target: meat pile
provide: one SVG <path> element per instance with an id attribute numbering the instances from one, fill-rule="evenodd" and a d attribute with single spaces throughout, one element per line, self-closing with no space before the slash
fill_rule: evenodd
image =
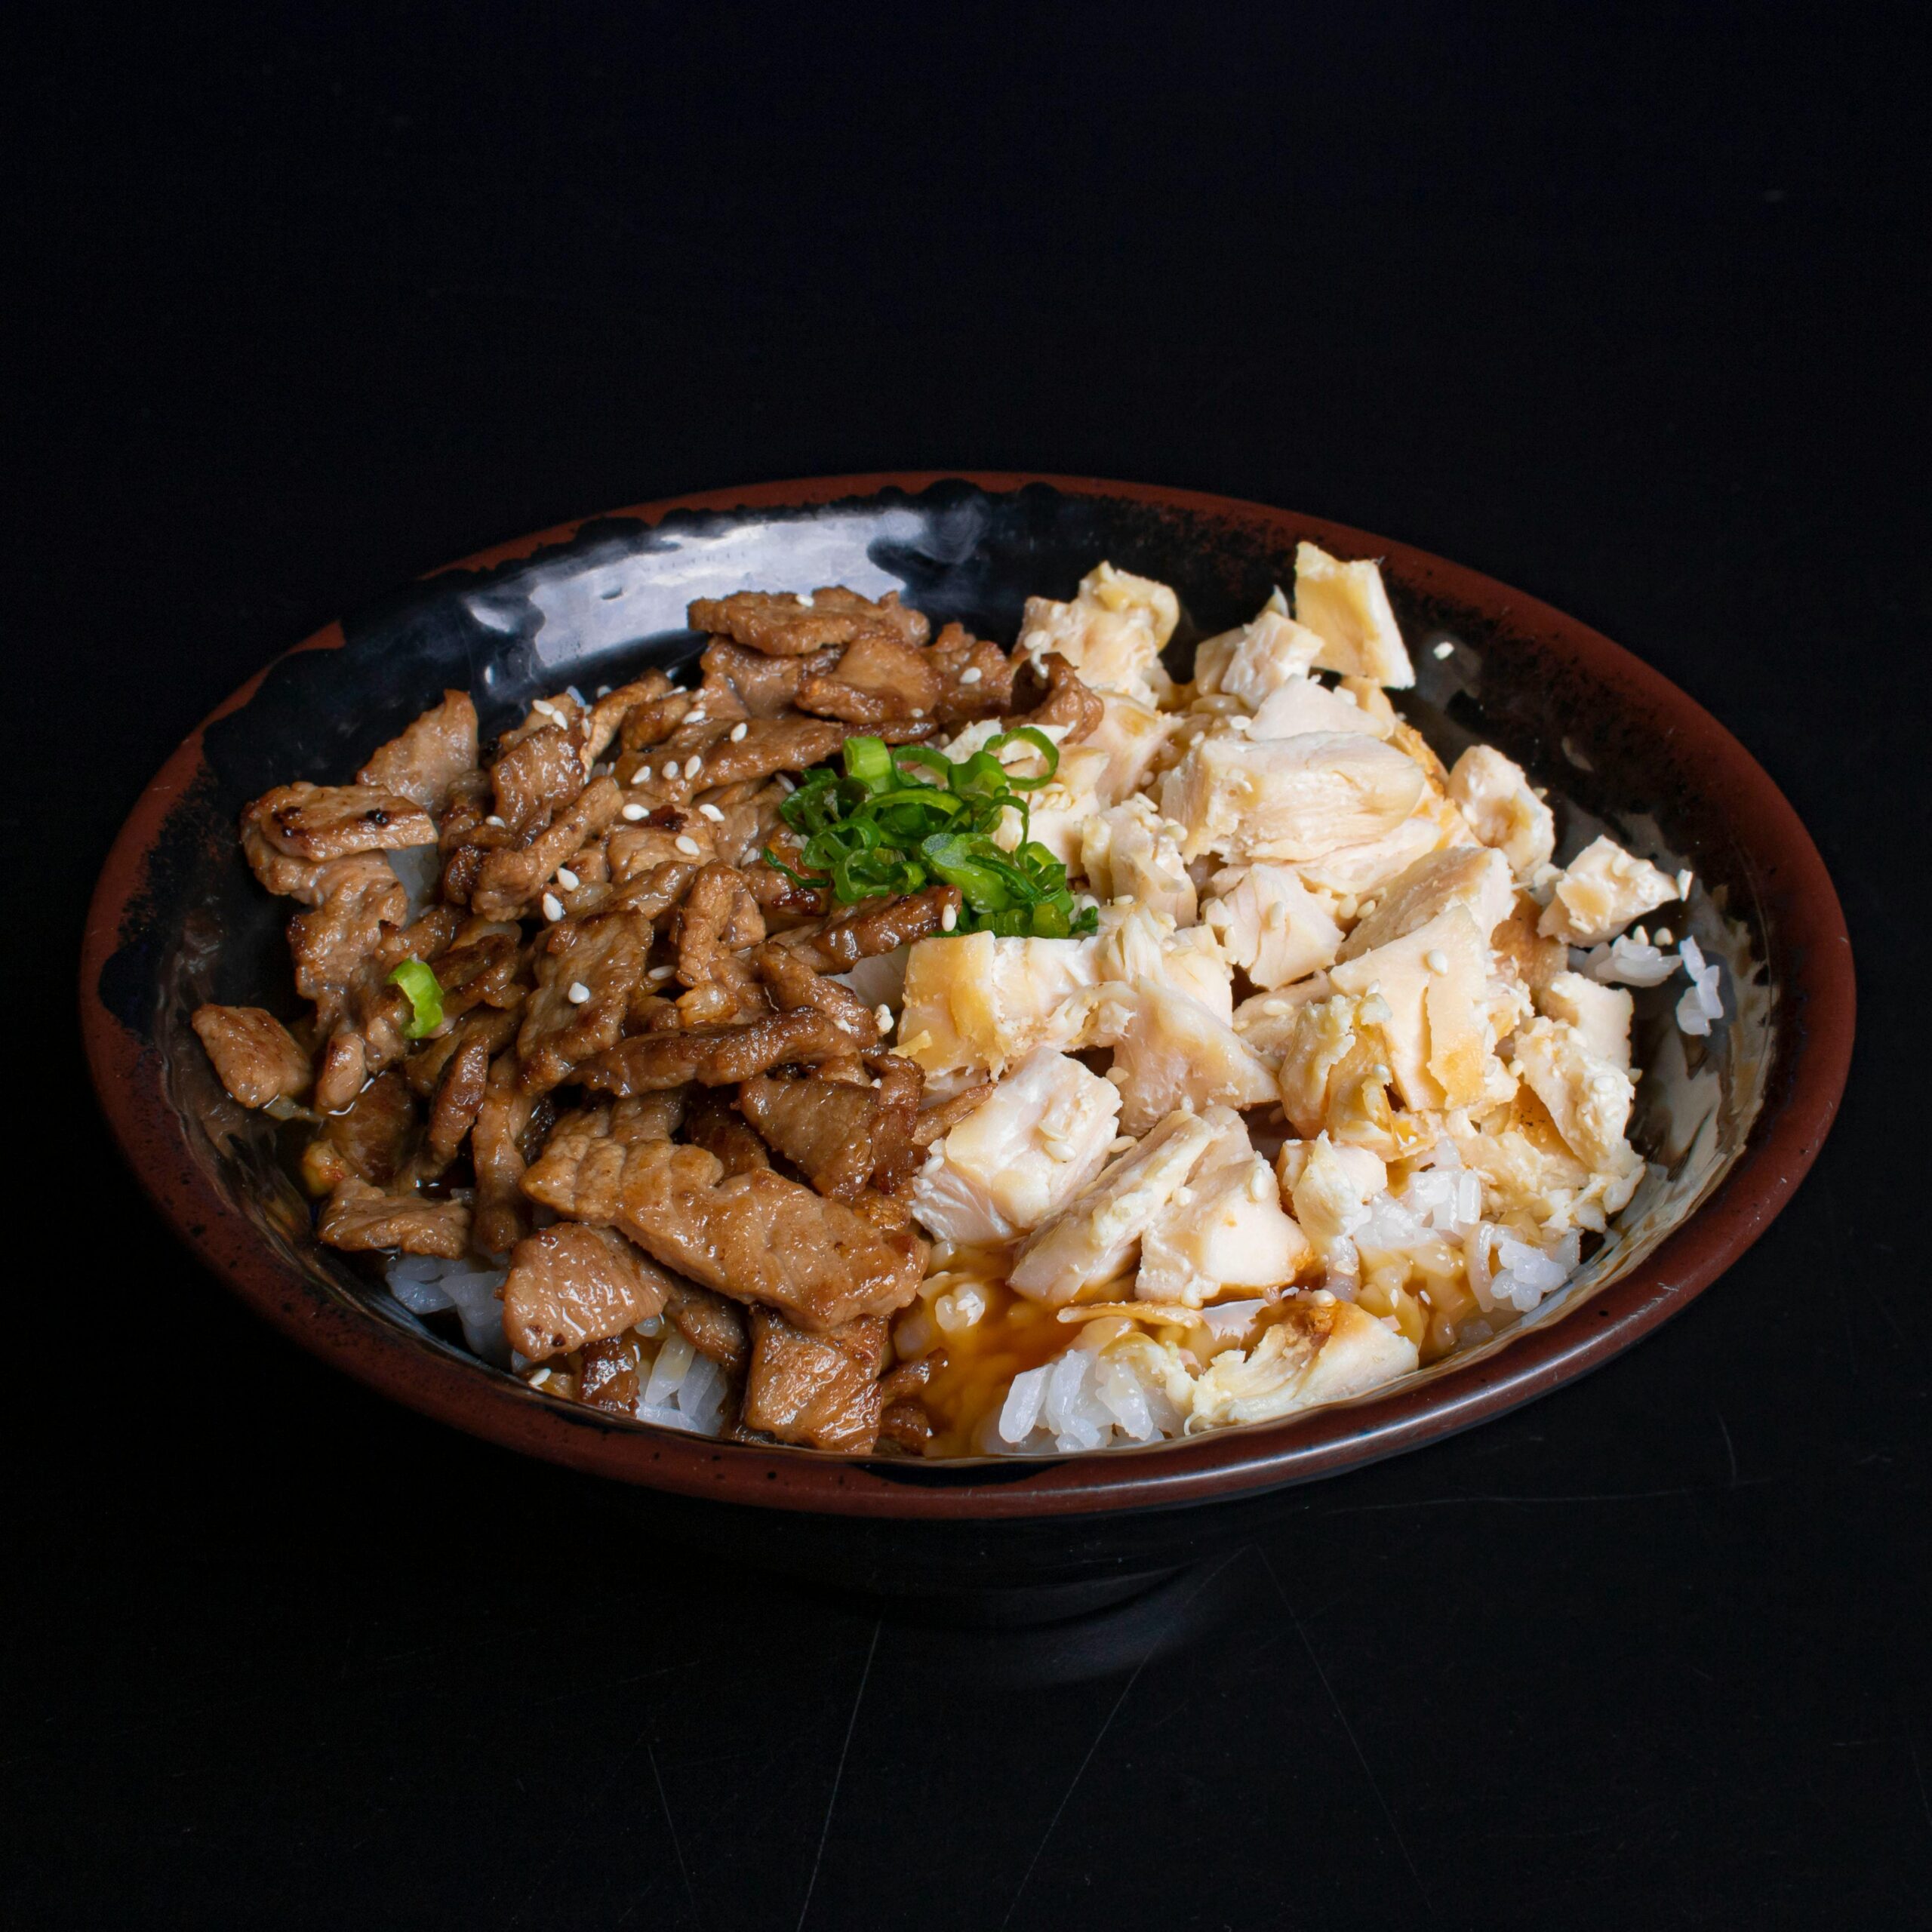
<path id="1" fill-rule="evenodd" d="M 709 635 L 695 690 L 655 671 L 586 701 L 573 689 L 540 700 L 484 755 L 472 698 L 452 690 L 341 786 L 278 786 L 242 814 L 242 848 L 262 886 L 297 903 L 288 935 L 304 1017 L 286 1024 L 260 1008 L 203 1005 L 192 1022 L 235 1101 L 315 1124 L 300 1163 L 325 1244 L 353 1252 L 475 1259 L 504 1266 L 504 1334 L 552 1392 L 627 1411 L 638 1393 L 639 1334 L 668 1325 L 731 1377 L 740 1435 L 851 1452 L 926 1441 L 916 1375 L 893 1370 L 887 1321 L 915 1298 L 928 1254 L 909 1211 L 911 1181 L 956 1109 L 926 1106 L 920 1066 L 886 1047 L 875 1011 L 837 976 L 956 923 L 961 897 L 950 885 L 841 907 L 761 856 L 795 849 L 778 813 L 792 780 L 860 734 L 911 743 L 1014 711 L 1021 666 L 999 647 L 884 598 L 830 587 L 801 595 L 747 592 L 691 605 L 691 623 Z M 1079 681 L 1052 659 L 1032 676 L 1034 703 L 1057 721 L 1092 723 Z M 387 854 L 433 846 L 438 866 L 433 899 L 417 906 Z M 434 974 L 441 1017 L 423 1037 L 411 995 L 392 977 L 408 960 Z"/>

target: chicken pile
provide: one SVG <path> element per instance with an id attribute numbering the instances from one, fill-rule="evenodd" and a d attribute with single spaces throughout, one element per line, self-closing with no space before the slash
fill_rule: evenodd
<path id="1" fill-rule="evenodd" d="M 234 1100 L 314 1125 L 300 1161 L 324 1244 L 377 1257 L 409 1306 L 460 1309 L 472 1343 L 549 1395 L 669 1426 L 851 1453 L 1050 1453 L 1158 1439 L 1355 1396 L 1515 1321 L 1563 1283 L 1644 1172 L 1629 1143 L 1631 984 L 1690 969 L 1683 1023 L 1706 1027 L 1719 1006 L 1713 969 L 1632 924 L 1689 889 L 1603 838 L 1558 870 L 1552 813 L 1518 766 L 1480 745 L 1446 769 L 1389 701 L 1414 675 L 1377 568 L 1302 545 L 1294 592 L 1197 651 L 1192 684 L 1177 684 L 1161 660 L 1180 614 L 1171 589 L 1101 564 L 1069 602 L 1031 599 L 1014 651 L 842 588 L 699 599 L 689 619 L 709 639 L 694 690 L 654 670 L 617 688 L 541 699 L 483 755 L 471 699 L 452 691 L 341 786 L 281 786 L 244 812 L 241 844 L 262 886 L 299 904 L 288 928 L 303 1019 L 209 1004 L 192 1021 Z M 892 747 L 893 784 L 914 784 L 989 746 L 1027 792 L 995 838 L 1034 866 L 1057 860 L 1084 908 L 1073 937 L 1014 936 L 948 882 L 841 900 L 784 815 L 798 777 L 860 748 Z"/>

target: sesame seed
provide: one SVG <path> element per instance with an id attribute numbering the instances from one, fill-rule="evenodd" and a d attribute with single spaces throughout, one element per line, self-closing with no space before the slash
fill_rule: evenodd
<path id="1" fill-rule="evenodd" d="M 1671 929 L 1666 927 L 1660 927 L 1655 933 L 1655 943 L 1660 949 L 1671 946 L 1675 943 Z"/>
<path id="2" fill-rule="evenodd" d="M 795 783 L 786 774 L 780 773 L 775 775 L 777 783 L 781 786 L 785 795 L 789 795 L 798 789 Z"/>
<path id="3" fill-rule="evenodd" d="M 546 893 L 540 901 L 541 909 L 546 918 L 552 922 L 562 919 L 565 910 L 561 902 L 554 894 Z"/>
<path id="4" fill-rule="evenodd" d="M 874 1009 L 873 1016 L 875 1023 L 882 1034 L 890 1032 L 892 1026 L 893 1017 L 889 1006 L 881 1004 Z"/>
<path id="5" fill-rule="evenodd" d="M 1277 1192 L 1275 1184 L 1265 1165 L 1258 1165 L 1251 1170 L 1248 1182 L 1248 1191 L 1251 1198 L 1258 1203 L 1264 1201 Z"/>
<path id="6" fill-rule="evenodd" d="M 1263 1001 L 1260 1010 L 1263 1015 L 1269 1017 L 1279 1017 L 1291 1011 L 1291 1001 L 1281 999 L 1269 999 Z"/>
<path id="7" fill-rule="evenodd" d="M 701 759 L 694 755 L 685 761 L 684 768 L 684 777 L 688 782 L 697 777 L 702 769 Z"/>
<path id="8" fill-rule="evenodd" d="M 660 982 L 671 976 L 675 971 L 675 968 L 669 964 L 664 964 L 651 969 L 646 976 L 651 981 Z"/>
<path id="9" fill-rule="evenodd" d="M 598 685 L 595 694 L 600 700 L 611 694 L 614 688 L 608 684 Z"/>
<path id="10" fill-rule="evenodd" d="M 708 802 L 700 803 L 697 808 L 700 815 L 715 823 L 723 823 L 724 816 L 723 811 L 713 804 Z"/>
<path id="11" fill-rule="evenodd" d="M 1647 929 L 1641 924 L 1635 928 L 1632 937 L 1637 945 L 1647 946 L 1651 943 Z"/>
<path id="12" fill-rule="evenodd" d="M 621 815 L 627 821 L 634 823 L 641 820 L 648 816 L 646 808 L 635 802 L 626 804 L 622 808 Z"/>
<path id="13" fill-rule="evenodd" d="M 958 921 L 957 908 L 949 903 L 943 909 L 940 919 L 941 931 L 951 932 L 955 929 Z"/>
<path id="14" fill-rule="evenodd" d="M 915 719 L 923 719 L 927 715 L 925 708 L 915 706 L 911 710 L 911 716 Z"/>
<path id="15" fill-rule="evenodd" d="M 1446 660 L 1454 654 L 1454 647 L 1453 643 L 1445 640 L 1437 644 L 1433 648 L 1433 655 L 1438 660 Z"/>
<path id="16" fill-rule="evenodd" d="M 503 829 L 506 827 L 506 822 L 500 815 L 492 814 L 486 817 L 485 823 L 496 828 Z"/>
<path id="17" fill-rule="evenodd" d="M 1378 1063 L 1373 1069 L 1373 1076 L 1378 1083 L 1386 1084 L 1392 1077 L 1391 1070 L 1386 1063 Z"/>
<path id="18" fill-rule="evenodd" d="M 1675 881 L 1679 900 L 1687 899 L 1694 881 L 1694 874 L 1688 868 L 1678 872 Z"/>
<path id="19" fill-rule="evenodd" d="M 983 675 L 983 669 L 976 666 L 970 666 L 961 672 L 958 681 L 963 685 L 970 685 L 981 681 Z"/>
<path id="20" fill-rule="evenodd" d="M 568 891 L 576 891 L 580 884 L 580 876 L 574 872 L 566 867 L 560 867 L 556 874 L 557 881 Z"/>
<path id="21" fill-rule="evenodd" d="M 540 1389 L 546 1386 L 552 1378 L 553 1371 L 546 1367 L 535 1370 L 529 1377 L 530 1386 Z"/>
<path id="22" fill-rule="evenodd" d="M 796 601 L 801 608 L 809 609 L 814 607 L 815 594 L 809 590 L 797 593 Z"/>
<path id="23" fill-rule="evenodd" d="M 706 712 L 702 708 L 697 708 L 688 712 L 685 721 L 688 724 L 695 724 L 708 721 Z"/>
<path id="24" fill-rule="evenodd" d="M 748 725 L 746 722 L 741 721 L 734 726 L 729 734 L 730 741 L 734 743 L 742 742 L 746 737 L 748 731 Z"/>
<path id="25" fill-rule="evenodd" d="M 1424 964 L 1431 972 L 1440 974 L 1447 973 L 1450 966 L 1447 953 L 1439 949 L 1431 949 L 1425 955 Z"/>
<path id="26" fill-rule="evenodd" d="M 634 772 L 631 782 L 634 784 L 641 784 L 650 782 L 652 777 L 652 768 L 647 764 L 640 767 Z"/>
<path id="27" fill-rule="evenodd" d="M 578 688 L 572 684 L 566 687 L 567 694 L 574 703 L 581 707 L 584 706 L 586 702 Z"/>
<path id="28" fill-rule="evenodd" d="M 582 981 L 574 981 L 568 988 L 567 995 L 571 1004 L 580 1005 L 586 1003 L 591 997 L 589 988 Z"/>
<path id="29" fill-rule="evenodd" d="M 547 700 L 540 699 L 535 701 L 532 708 L 537 713 L 554 721 L 561 721 L 561 715 L 555 705 Z"/>
<path id="30" fill-rule="evenodd" d="M 680 834 L 674 841 L 675 849 L 681 854 L 691 857 L 699 857 L 701 850 L 697 841 L 688 835 Z"/>
<path id="31" fill-rule="evenodd" d="M 1128 1135 L 1121 1135 L 1115 1139 L 1110 1144 L 1108 1151 L 1110 1155 L 1116 1155 L 1132 1147 L 1137 1144 L 1133 1137 Z"/>

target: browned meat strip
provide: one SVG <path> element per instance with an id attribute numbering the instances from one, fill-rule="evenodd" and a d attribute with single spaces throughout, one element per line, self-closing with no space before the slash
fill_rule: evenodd
<path id="1" fill-rule="evenodd" d="M 976 1110 L 992 1093 L 994 1083 L 988 1080 L 974 1084 L 949 1097 L 919 1109 L 910 1137 L 916 1146 L 924 1149 L 951 1131 L 952 1128 Z"/>
<path id="2" fill-rule="evenodd" d="M 485 932 L 438 955 L 434 961 L 446 1019 L 454 1019 L 480 1008 L 512 1010 L 522 1002 L 525 989 L 517 983 L 524 961 L 521 935 L 514 930 Z"/>
<path id="3" fill-rule="evenodd" d="M 586 1343 L 577 1358 L 576 1398 L 584 1404 L 626 1414 L 634 1414 L 640 1387 L 641 1352 L 635 1337 L 625 1335 Z"/>
<path id="4" fill-rule="evenodd" d="M 802 886 L 786 873 L 761 861 L 743 867 L 749 888 L 765 912 L 795 917 L 815 917 L 824 915 L 832 901 L 829 889 Z M 774 841 L 774 848 L 796 871 L 798 857 L 794 842 L 787 837 Z"/>
<path id="5" fill-rule="evenodd" d="M 678 694 L 677 688 L 663 672 L 654 669 L 646 672 L 641 677 L 605 694 L 594 703 L 588 724 L 585 749 L 586 765 L 600 758 L 614 740 L 620 740 L 624 727 L 635 715 Z"/>
<path id="6" fill-rule="evenodd" d="M 722 1088 L 702 1090 L 691 1104 L 684 1129 L 688 1142 L 711 1153 L 719 1162 L 727 1177 L 771 1166 L 767 1148 Z"/>
<path id="7" fill-rule="evenodd" d="M 322 1244 L 349 1252 L 399 1250 L 403 1253 L 457 1259 L 467 1252 L 471 1210 L 460 1201 L 432 1200 L 408 1195 L 392 1195 L 351 1175 L 339 1183 L 321 1211 L 317 1234 Z"/>
<path id="8" fill-rule="evenodd" d="M 915 1062 L 894 1053 L 868 1055 L 866 1063 L 875 1073 L 878 1112 L 873 1128 L 873 1186 L 889 1190 L 909 1180 L 923 1164 L 925 1150 L 914 1141 L 924 1084 L 924 1072 Z"/>
<path id="9" fill-rule="evenodd" d="M 1079 743 L 1097 728 L 1105 714 L 1100 699 L 1080 680 L 1069 662 L 1057 653 L 1048 653 L 1041 662 L 1048 685 L 1045 697 L 1032 711 L 1011 720 L 1011 726 L 1063 727 L 1064 734 L 1059 741 L 1063 746 Z"/>
<path id="10" fill-rule="evenodd" d="M 525 737 L 497 760 L 491 770 L 495 811 L 512 837 L 522 836 L 550 819 L 575 798 L 584 786 L 586 768 L 576 734 L 554 725 L 546 725 Z"/>
<path id="11" fill-rule="evenodd" d="M 941 675 L 927 651 L 890 635 L 873 635 L 861 638 L 845 651 L 832 672 L 810 675 L 801 680 L 795 702 L 801 709 L 866 726 L 927 718 L 936 710 L 941 691 Z"/>
<path id="12" fill-rule="evenodd" d="M 474 1126 L 485 1097 L 494 1049 L 491 1039 L 480 1031 L 463 1041 L 450 1058 L 436 1088 L 432 1105 L 426 1145 L 430 1158 L 440 1167 L 451 1162 Z"/>
<path id="13" fill-rule="evenodd" d="M 517 918 L 534 900 L 556 870 L 578 848 L 608 829 L 617 819 L 623 800 L 617 785 L 608 777 L 592 781 L 556 818 L 521 850 L 494 852 L 484 863 L 471 895 L 471 906 L 479 915 L 492 918 Z"/>
<path id="14" fill-rule="evenodd" d="M 759 946 L 752 959 L 759 977 L 770 989 L 774 1004 L 786 1011 L 811 1011 L 823 1014 L 860 1045 L 869 1048 L 879 1039 L 879 1025 L 872 1009 L 849 988 L 814 971 L 796 948 L 775 942 Z"/>
<path id="15" fill-rule="evenodd" d="M 860 959 L 885 953 L 945 930 L 945 914 L 949 907 L 956 921 L 963 903 L 957 888 L 942 884 L 898 897 L 865 900 L 817 931 L 785 934 L 779 943 L 795 949 L 808 964 L 821 974 L 846 972 Z"/>
<path id="16" fill-rule="evenodd" d="M 682 727 L 688 715 L 697 706 L 698 694 L 677 688 L 666 680 L 666 688 L 647 701 L 634 706 L 625 716 L 617 740 L 623 752 L 647 752 L 664 745 Z"/>
<path id="17" fill-rule="evenodd" d="M 664 1315 L 697 1352 L 734 1374 L 741 1371 L 748 1357 L 749 1345 L 744 1311 L 735 1303 L 666 1273 L 663 1278 L 669 1284 Z"/>
<path id="18" fill-rule="evenodd" d="M 914 1454 L 922 1454 L 936 1431 L 922 1404 L 914 1399 L 888 1401 L 881 1413 L 878 1436 Z"/>
<path id="19" fill-rule="evenodd" d="M 820 1194 L 849 1201 L 863 1192 L 872 1173 L 875 1160 L 875 1136 L 881 1112 L 877 1096 L 871 1088 L 813 1077 L 791 1080 L 761 1076 L 743 1083 L 739 1089 L 739 1105 L 762 1140 L 799 1169 Z"/>
<path id="20" fill-rule="evenodd" d="M 700 812 L 706 804 L 719 814 L 718 819 L 709 820 L 713 843 L 722 862 L 741 868 L 761 860 L 762 854 L 780 828 L 780 808 L 789 792 L 782 783 L 752 780 L 720 789 L 700 803 Z"/>
<path id="21" fill-rule="evenodd" d="M 800 657 L 774 657 L 719 638 L 708 647 L 700 661 L 706 677 L 703 690 L 708 710 L 715 716 L 724 715 L 717 700 L 727 692 L 749 718 L 769 718 L 783 716 L 791 708 L 803 678 L 828 674 L 838 663 L 839 654 L 835 648 Z"/>
<path id="22" fill-rule="evenodd" d="M 764 941 L 764 924 L 761 913 L 744 881 L 731 866 L 714 863 L 700 871 L 678 913 L 672 931 L 678 949 L 677 980 L 691 992 L 677 1004 L 688 1026 L 755 1018 L 769 1009 L 741 952 Z"/>
<path id="23" fill-rule="evenodd" d="M 509 1253 L 528 1229 L 528 1211 L 519 1186 L 528 1167 L 524 1140 L 535 1118 L 538 1100 L 521 1091 L 515 1054 L 505 1052 L 493 1063 L 472 1132 L 472 1157 L 477 1181 L 474 1235 L 478 1249 L 488 1254 Z"/>
<path id="24" fill-rule="evenodd" d="M 401 1069 L 417 1098 L 429 1100 L 435 1095 L 457 1054 L 478 1040 L 486 1047 L 486 1065 L 514 1038 L 517 1024 L 515 1012 L 486 1008 L 478 1009 L 426 1041 L 408 1057 Z"/>
<path id="25" fill-rule="evenodd" d="M 771 1016 L 745 1025 L 699 1026 L 630 1038 L 577 1067 L 575 1078 L 592 1091 L 630 1096 L 696 1081 L 708 1086 L 734 1084 L 786 1063 L 814 1063 L 851 1050 L 851 1038 L 820 1014 L 808 1011 Z"/>
<path id="26" fill-rule="evenodd" d="M 196 1009 L 189 1022 L 209 1055 L 220 1082 L 232 1097 L 246 1107 L 256 1109 L 279 1097 L 294 1098 L 308 1089 L 312 1076 L 309 1057 L 281 1023 L 262 1008 L 207 1004 Z"/>
<path id="27" fill-rule="evenodd" d="M 924 616 L 902 605 L 895 591 L 876 603 L 844 587 L 823 587 L 802 597 L 789 593 L 741 592 L 721 599 L 698 599 L 689 605 L 688 620 L 692 629 L 727 636 L 737 643 L 774 657 L 802 657 L 832 645 L 849 645 L 863 637 L 879 634 L 918 645 L 925 643 L 929 629 Z"/>
<path id="28" fill-rule="evenodd" d="M 403 1170 L 418 1126 L 414 1100 L 401 1074 L 389 1070 L 370 1082 L 345 1110 L 326 1118 L 315 1146 L 326 1143 L 339 1160 L 343 1171 L 378 1187 L 386 1187 Z"/>
<path id="29" fill-rule="evenodd" d="M 608 1229 L 564 1221 L 528 1237 L 515 1244 L 503 1293 L 505 1333 L 514 1349 L 535 1361 L 570 1352 L 587 1343 L 617 1336 L 662 1310 L 664 1303 L 663 1276 L 620 1235 Z"/>
<path id="30" fill-rule="evenodd" d="M 272 894 L 294 898 L 309 906 L 321 906 L 329 895 L 350 882 L 385 874 L 394 878 L 387 861 L 379 854 L 359 854 L 319 864 L 291 857 L 272 844 L 260 826 L 244 817 L 241 830 L 241 842 L 245 855 L 260 883 Z"/>
<path id="31" fill-rule="evenodd" d="M 243 823 L 254 828 L 271 847 L 288 856 L 315 864 L 357 854 L 435 843 L 438 835 L 433 822 L 418 804 L 398 793 L 361 786 L 322 786 L 299 782 L 274 789 L 248 807 Z"/>
<path id="32" fill-rule="evenodd" d="M 457 784 L 478 767 L 478 715 L 466 692 L 446 689 L 442 703 L 421 714 L 404 732 L 380 748 L 357 774 L 358 785 L 400 794 L 434 816 L 442 814 Z"/>
<path id="33" fill-rule="evenodd" d="M 288 934 L 297 992 L 315 1004 L 318 1025 L 327 1029 L 335 1024 L 360 969 L 383 943 L 386 931 L 400 931 L 408 917 L 408 894 L 385 860 L 374 857 L 357 863 L 361 869 L 343 874 L 318 906 L 294 915 L 288 922 Z"/>
<path id="34" fill-rule="evenodd" d="M 783 1318 L 762 1308 L 750 1314 L 752 1355 L 743 1399 L 743 1418 L 746 1426 L 786 1442 L 825 1450 L 862 1454 L 872 1451 L 878 1435 L 882 1402 L 878 1376 L 885 1346 L 884 1322 L 878 1317 L 862 1319 L 823 1335 L 804 1334 Z"/>
<path id="35" fill-rule="evenodd" d="M 605 847 L 613 879 L 621 888 L 667 865 L 685 867 L 687 881 L 699 867 L 716 859 L 712 823 L 685 808 L 660 805 L 641 822 L 620 824 L 611 831 Z"/>
<path id="36" fill-rule="evenodd" d="M 934 641 L 928 654 L 941 683 L 933 714 L 943 724 L 956 724 L 980 718 L 1004 715 L 1011 707 L 1016 665 L 1008 654 L 992 641 L 975 639 L 958 623 L 949 623 Z"/>
<path id="37" fill-rule="evenodd" d="M 570 1078 L 573 1067 L 617 1043 L 630 1000 L 641 982 L 653 940 L 652 921 L 641 914 L 617 912 L 573 926 L 553 928 L 537 946 L 536 988 L 525 1004 L 516 1046 L 525 1091 L 544 1093 Z"/>
<path id="38" fill-rule="evenodd" d="M 778 1308 L 798 1325 L 818 1334 L 865 1315 L 889 1313 L 906 1306 L 916 1294 L 924 1264 L 924 1245 L 907 1230 L 881 1231 L 862 1213 L 765 1170 L 724 1177 L 720 1162 L 700 1148 L 660 1142 L 624 1146 L 608 1136 L 559 1131 L 523 1179 L 528 1197 L 575 1219 L 617 1226 L 663 1264 L 723 1294 Z"/>

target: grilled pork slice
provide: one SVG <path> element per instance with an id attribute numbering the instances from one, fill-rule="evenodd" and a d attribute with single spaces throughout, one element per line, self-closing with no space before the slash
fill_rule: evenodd
<path id="1" fill-rule="evenodd" d="M 789 1443 L 820 1449 L 861 1454 L 871 1451 L 876 1441 L 883 1402 L 878 1376 L 884 1353 L 885 1323 L 878 1316 L 863 1318 L 823 1335 L 805 1334 L 768 1309 L 753 1309 L 749 1315 L 752 1352 L 743 1399 L 744 1425 Z"/>
<path id="2" fill-rule="evenodd" d="M 521 1182 L 527 1196 L 571 1217 L 618 1227 L 665 1266 L 734 1299 L 776 1307 L 798 1326 L 820 1334 L 864 1315 L 895 1312 L 914 1299 L 923 1269 L 924 1246 L 907 1232 L 881 1230 L 865 1214 L 766 1170 L 725 1177 L 721 1163 L 700 1148 L 661 1142 L 622 1145 L 595 1115 L 561 1126 Z"/>
<path id="3" fill-rule="evenodd" d="M 291 857 L 317 864 L 357 854 L 435 843 L 435 823 L 414 800 L 395 792 L 364 786 L 320 786 L 300 781 L 272 789 L 248 807 L 243 819 L 275 849 Z"/>
<path id="4" fill-rule="evenodd" d="M 433 816 L 442 814 L 457 783 L 476 768 L 478 758 L 478 720 L 474 703 L 466 692 L 446 689 L 441 703 L 421 714 L 401 734 L 379 748 L 357 774 L 358 785 L 404 795 Z"/>
<path id="5" fill-rule="evenodd" d="M 471 1210 L 457 1201 L 426 1199 L 413 1195 L 392 1195 L 352 1175 L 340 1180 L 324 1207 L 318 1225 L 318 1237 L 324 1244 L 349 1251 L 398 1251 L 407 1254 L 458 1260 L 468 1251 Z"/>
<path id="6" fill-rule="evenodd" d="M 279 1021 L 262 1008 L 208 1004 L 196 1009 L 189 1022 L 208 1053 L 219 1078 L 230 1096 L 247 1108 L 257 1109 L 279 1097 L 294 1098 L 308 1089 L 312 1076 L 309 1057 Z"/>
<path id="7" fill-rule="evenodd" d="M 561 1221 L 517 1243 L 503 1291 L 504 1330 L 512 1347 L 534 1361 L 569 1352 L 589 1342 L 616 1337 L 664 1309 L 670 1278 L 615 1230 Z"/>
<path id="8" fill-rule="evenodd" d="M 800 657 L 835 645 L 849 645 L 865 637 L 884 635 L 915 645 L 925 643 L 930 628 L 923 614 L 903 605 L 896 591 L 875 602 L 843 586 L 829 586 L 802 594 L 742 592 L 721 598 L 695 599 L 688 608 L 689 626 L 774 657 Z"/>

